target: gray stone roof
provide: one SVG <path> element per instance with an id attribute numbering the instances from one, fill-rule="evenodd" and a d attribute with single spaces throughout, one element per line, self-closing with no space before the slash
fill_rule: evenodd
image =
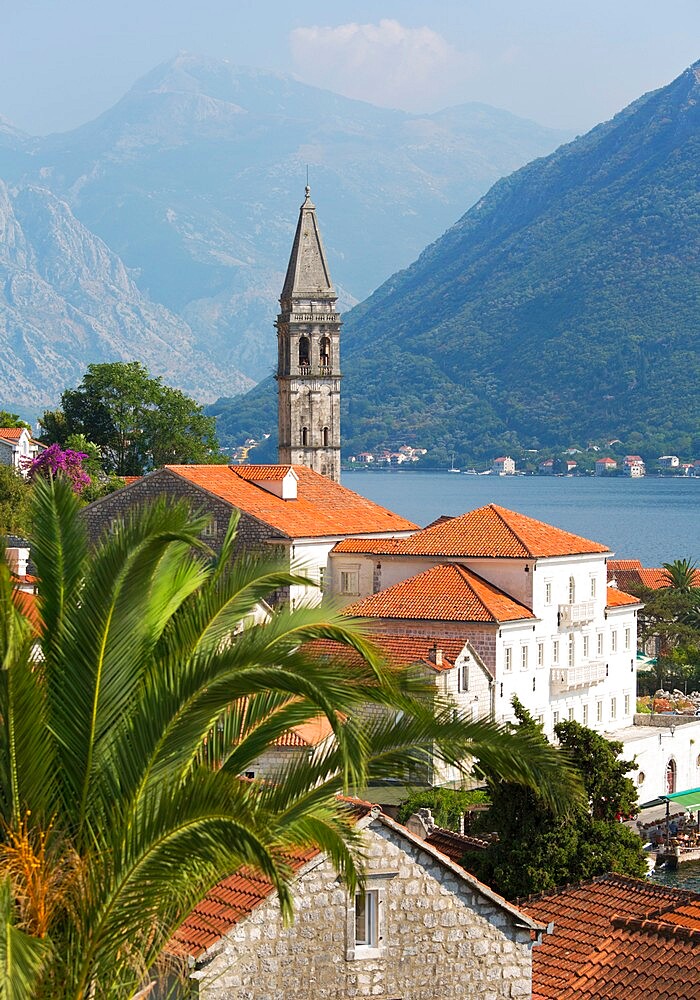
<path id="1" fill-rule="evenodd" d="M 332 284 L 316 216 L 315 206 L 310 198 L 310 189 L 307 184 L 305 201 L 300 208 L 300 214 L 280 301 L 284 310 L 293 299 L 326 298 L 334 301 L 337 297 Z"/>

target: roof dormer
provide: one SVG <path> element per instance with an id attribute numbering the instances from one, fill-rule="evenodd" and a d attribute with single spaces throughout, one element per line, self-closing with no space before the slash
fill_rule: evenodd
<path id="1" fill-rule="evenodd" d="M 272 494 L 284 500 L 296 500 L 298 495 L 298 476 L 291 465 L 255 465 L 247 466 L 230 466 L 237 475 Z"/>

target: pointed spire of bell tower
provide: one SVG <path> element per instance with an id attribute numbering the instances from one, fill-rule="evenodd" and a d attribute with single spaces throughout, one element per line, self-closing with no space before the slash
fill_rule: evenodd
<path id="1" fill-rule="evenodd" d="M 336 481 L 340 480 L 340 359 L 339 338 L 341 319 L 335 308 L 337 296 L 333 287 L 309 186 L 307 182 L 280 300 L 280 312 L 276 323 L 278 334 L 278 367 L 276 377 L 278 384 L 279 462 L 283 464 L 303 464 Z"/>

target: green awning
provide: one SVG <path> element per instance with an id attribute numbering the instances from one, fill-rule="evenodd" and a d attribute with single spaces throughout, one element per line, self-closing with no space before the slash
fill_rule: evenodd
<path id="1" fill-rule="evenodd" d="M 685 791 L 659 796 L 663 800 L 687 810 L 695 809 L 700 807 L 700 787 Z"/>

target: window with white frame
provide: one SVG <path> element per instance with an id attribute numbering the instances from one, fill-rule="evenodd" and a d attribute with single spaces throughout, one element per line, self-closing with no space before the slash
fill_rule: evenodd
<path id="1" fill-rule="evenodd" d="M 355 948 L 376 949 L 379 945 L 379 891 L 375 889 L 367 889 L 364 893 L 360 892 L 355 893 L 354 912 L 354 942 Z"/>
<path id="2" fill-rule="evenodd" d="M 610 708 L 610 716 L 611 720 L 616 720 L 616 707 L 617 709 L 616 697 L 611 697 Z"/>
<path id="3" fill-rule="evenodd" d="M 617 650 L 617 631 L 613 630 L 611 633 L 611 652 L 616 654 Z"/>
<path id="4" fill-rule="evenodd" d="M 504 652 L 504 670 L 508 672 L 512 670 L 512 647 L 505 647 Z"/>
<path id="5" fill-rule="evenodd" d="M 459 669 L 458 676 L 458 692 L 469 692 L 469 662 L 464 662 Z"/>
<path id="6" fill-rule="evenodd" d="M 625 650 L 629 650 L 631 643 L 631 627 L 626 627 L 624 631 L 624 646 Z"/>
<path id="7" fill-rule="evenodd" d="M 544 642 L 538 642 L 537 647 L 537 664 L 539 668 L 544 666 Z"/>
<path id="8" fill-rule="evenodd" d="M 558 725 L 559 721 L 559 712 L 554 710 L 553 715 L 553 726 L 554 726 Z"/>
<path id="9" fill-rule="evenodd" d="M 553 662 L 555 665 L 559 663 L 559 643 L 558 639 L 553 641 L 552 654 Z"/>
<path id="10" fill-rule="evenodd" d="M 319 589 L 320 593 L 324 594 L 325 586 L 325 567 L 319 567 L 318 575 Z"/>
<path id="11" fill-rule="evenodd" d="M 575 635 L 571 632 L 568 637 L 568 666 L 572 668 L 575 664 Z"/>
<path id="12" fill-rule="evenodd" d="M 596 722 L 601 724 L 603 716 L 603 705 L 602 701 L 597 701 L 596 706 Z"/>
<path id="13" fill-rule="evenodd" d="M 572 575 L 569 579 L 568 588 L 568 604 L 575 604 L 575 593 L 576 595 L 575 581 Z"/>
<path id="14" fill-rule="evenodd" d="M 584 633 L 583 640 L 583 657 L 588 659 L 590 652 L 590 637 Z"/>
<path id="15" fill-rule="evenodd" d="M 597 633 L 597 655 L 602 656 L 604 649 L 604 637 L 602 632 Z"/>
<path id="16" fill-rule="evenodd" d="M 545 580 L 545 605 L 551 605 L 552 601 L 552 580 Z"/>
<path id="17" fill-rule="evenodd" d="M 527 670 L 528 666 L 528 646 L 524 644 L 521 648 L 521 670 Z"/>
<path id="18" fill-rule="evenodd" d="M 630 695 L 625 693 L 624 700 L 624 712 L 626 716 L 630 714 Z"/>
<path id="19" fill-rule="evenodd" d="M 587 703 L 582 706 L 582 723 L 585 728 L 588 724 L 589 707 Z"/>
<path id="20" fill-rule="evenodd" d="M 359 565 L 352 567 L 348 567 L 340 571 L 340 593 L 346 595 L 355 595 L 359 594 Z"/>
<path id="21" fill-rule="evenodd" d="M 202 538 L 212 538 L 216 536 L 217 530 L 217 523 L 215 518 L 211 518 L 207 523 L 202 531 Z"/>
<path id="22" fill-rule="evenodd" d="M 574 721 L 574 709 L 575 708 L 571 707 L 568 710 L 568 721 Z"/>
<path id="23" fill-rule="evenodd" d="M 590 582 L 590 596 L 593 600 L 596 596 L 596 577 L 591 575 Z"/>

